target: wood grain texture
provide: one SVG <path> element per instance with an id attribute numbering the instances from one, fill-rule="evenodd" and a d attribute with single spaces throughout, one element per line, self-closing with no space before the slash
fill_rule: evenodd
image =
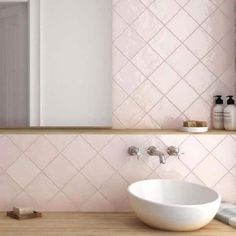
<path id="1" fill-rule="evenodd" d="M 160 231 L 150 228 L 142 223 L 131 213 L 124 213 L 120 214 L 110 213 L 44 213 L 42 218 L 23 221 L 19 221 L 9 218 L 4 213 L 0 213 L 0 236 L 15 236 L 13 235 L 21 236 L 67 236 L 129 236 L 133 235 L 138 236 L 153 236 L 151 235 L 160 236 L 178 235 L 195 236 L 231 236 L 236 235 L 236 229 L 216 221 L 214 221 L 203 229 L 193 232 L 170 232 Z"/>

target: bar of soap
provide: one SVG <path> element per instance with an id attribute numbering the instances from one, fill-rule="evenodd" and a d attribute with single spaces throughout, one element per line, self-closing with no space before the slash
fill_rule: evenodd
<path id="1" fill-rule="evenodd" d="M 197 121 L 192 120 L 188 121 L 184 121 L 183 124 L 184 127 L 207 127 L 208 125 L 206 121 Z"/>
<path id="2" fill-rule="evenodd" d="M 34 213 L 34 212 L 33 208 L 29 207 L 19 208 L 21 207 L 13 207 L 13 209 L 14 213 L 20 216 L 21 215 L 25 215 Z"/>

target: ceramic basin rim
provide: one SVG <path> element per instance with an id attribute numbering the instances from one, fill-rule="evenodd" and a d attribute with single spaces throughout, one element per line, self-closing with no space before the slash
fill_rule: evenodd
<path id="1" fill-rule="evenodd" d="M 128 192 L 130 196 L 142 201 L 160 206 L 172 207 L 179 208 L 197 208 L 202 207 L 213 204 L 219 201 L 221 201 L 221 195 L 217 192 L 209 187 L 194 183 L 191 183 L 183 181 L 166 179 L 160 179 L 162 180 L 156 179 L 150 179 L 148 180 L 144 180 L 133 183 L 128 186 Z M 157 181 L 161 181 L 159 182 L 166 181 L 171 182 L 186 183 L 204 188 L 211 191 L 216 194 L 216 199 L 212 201 L 200 204 L 194 204 L 190 205 L 184 204 L 174 204 L 157 202 L 149 200 L 146 199 L 139 196 L 138 196 L 132 192 L 131 188 L 139 183 L 143 182 L 154 181 L 154 180 Z"/>

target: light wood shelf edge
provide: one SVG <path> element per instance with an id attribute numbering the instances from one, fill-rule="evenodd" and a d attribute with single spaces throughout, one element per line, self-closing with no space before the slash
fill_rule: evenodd
<path id="1" fill-rule="evenodd" d="M 118 135 L 179 135 L 194 134 L 192 133 L 182 132 L 182 131 L 170 129 L 160 130 L 162 129 L 142 129 L 144 130 L 136 129 L 113 129 L 108 127 L 96 128 L 82 127 L 84 128 L 78 127 L 36 127 L 32 128 L 0 128 L 0 134 L 85 134 Z M 225 131 L 211 130 L 207 132 L 195 134 L 196 135 L 236 135 L 236 131 Z"/>

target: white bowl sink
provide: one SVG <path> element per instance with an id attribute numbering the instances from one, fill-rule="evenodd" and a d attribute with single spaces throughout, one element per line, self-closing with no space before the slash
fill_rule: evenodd
<path id="1" fill-rule="evenodd" d="M 134 183 L 129 186 L 128 191 L 132 206 L 134 211 L 140 220 L 152 227 L 164 230 L 173 231 L 191 231 L 199 229 L 211 222 L 219 209 L 221 198 L 219 194 L 213 190 L 204 186 L 181 181 L 163 180 L 156 179 L 154 180 L 147 180 Z"/>

